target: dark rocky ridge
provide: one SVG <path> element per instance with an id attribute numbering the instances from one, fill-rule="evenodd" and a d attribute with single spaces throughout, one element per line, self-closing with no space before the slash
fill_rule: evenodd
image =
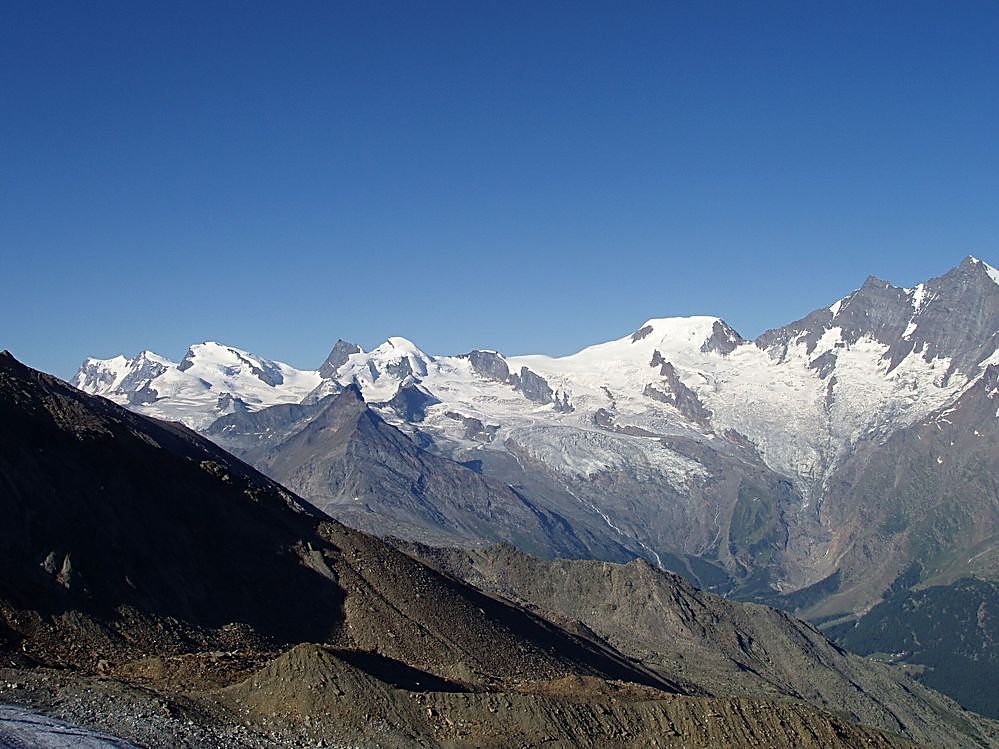
<path id="1" fill-rule="evenodd" d="M 101 398 L 87 396 L 56 379 L 30 370 L 5 353 L 0 360 L 0 414 L 6 426 L 0 438 L 0 474 L 5 479 L 0 509 L 8 520 L 0 529 L 0 597 L 4 604 L 6 630 L 30 653 L 32 640 L 50 628 L 75 627 L 70 611 L 100 623 L 101 639 L 113 641 L 115 631 L 141 642 L 148 618 L 181 621 L 190 638 L 225 638 L 217 632 L 236 622 L 270 642 L 326 641 L 374 650 L 450 679 L 453 671 L 512 676 L 518 673 L 570 673 L 574 657 L 626 673 L 627 667 L 581 641 L 573 642 L 558 631 L 430 571 L 371 537 L 337 524 L 310 505 L 184 427 L 139 417 Z M 506 653 L 480 644 L 509 637 Z M 16 611 L 32 611 L 28 628 Z"/>
<path id="2" fill-rule="evenodd" d="M 327 399 L 304 425 L 299 421 L 291 431 L 274 431 L 269 438 L 244 440 L 236 430 L 225 428 L 236 420 L 227 419 L 224 426 L 211 432 L 222 444 L 331 515 L 354 527 L 385 535 L 432 537 L 440 541 L 475 543 L 508 540 L 543 554 L 560 553 L 572 556 L 586 556 L 587 548 L 560 514 L 536 506 L 507 485 L 489 480 L 462 465 L 422 449 L 405 435 L 386 423 L 369 408 L 353 385 L 340 394 Z"/>
<path id="3" fill-rule="evenodd" d="M 905 734 L 929 745 L 987 743 L 998 738 L 989 732 L 996 727 L 972 714 L 953 720 L 954 703 L 919 685 L 897 669 L 847 653 L 810 626 L 777 610 L 753 604 L 738 604 L 694 588 L 681 577 L 656 569 L 640 560 L 624 565 L 587 561 L 540 561 L 506 545 L 471 551 L 407 545 L 409 552 L 478 586 L 529 607 L 563 626 L 596 633 L 616 648 L 659 673 L 669 673 L 694 688 L 716 696 L 754 695 L 802 699 L 858 722 Z"/>
<path id="4" fill-rule="evenodd" d="M 697 394 L 681 381 L 672 363 L 664 360 L 660 352 L 655 350 L 650 365 L 652 367 L 660 366 L 659 374 L 664 380 L 666 392 L 659 391 L 650 385 L 646 385 L 645 394 L 650 397 L 672 405 L 684 416 L 692 422 L 708 428 L 711 414 L 704 406 Z"/>
<path id="5" fill-rule="evenodd" d="M 486 379 L 510 384 L 516 390 L 520 391 L 529 400 L 544 406 L 556 401 L 556 396 L 549 384 L 545 379 L 525 366 L 522 366 L 519 373 L 511 373 L 505 359 L 497 352 L 481 350 L 474 350 L 462 356 L 468 359 L 474 371 Z M 559 399 L 557 406 L 559 410 L 568 411 L 572 410 L 568 400 Z"/>

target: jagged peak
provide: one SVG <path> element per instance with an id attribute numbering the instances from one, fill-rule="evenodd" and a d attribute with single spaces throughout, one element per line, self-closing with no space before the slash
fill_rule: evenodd
<path id="1" fill-rule="evenodd" d="M 872 288 L 885 289 L 890 288 L 892 284 L 874 275 L 869 275 L 865 280 L 860 290 Z"/>
<path id="2" fill-rule="evenodd" d="M 320 376 L 324 379 L 330 379 L 336 376 L 338 371 L 348 360 L 351 355 L 364 353 L 362 348 L 356 344 L 342 339 L 338 339 L 332 348 L 329 354 L 319 370 Z"/>
<path id="3" fill-rule="evenodd" d="M 973 269 L 984 271 L 995 284 L 999 285 L 999 270 L 984 261 L 977 258 L 969 254 L 957 268 Z"/>

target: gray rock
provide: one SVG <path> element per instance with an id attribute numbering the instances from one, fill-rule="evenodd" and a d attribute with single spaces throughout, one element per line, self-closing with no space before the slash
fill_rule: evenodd
<path id="1" fill-rule="evenodd" d="M 809 368 L 817 371 L 820 379 L 824 379 L 830 375 L 835 368 L 837 359 L 836 353 L 832 351 L 827 351 L 817 357 L 809 363 Z"/>
<path id="2" fill-rule="evenodd" d="M 554 411 L 562 413 L 569 413 L 574 412 L 575 408 L 571 401 L 569 393 L 562 391 L 557 391 L 554 396 Z"/>
<path id="3" fill-rule="evenodd" d="M 500 382 L 507 382 L 510 377 L 509 367 L 503 357 L 495 351 L 474 350 L 463 356 L 468 359 L 474 371 L 488 379 Z"/>
<path id="4" fill-rule="evenodd" d="M 793 344 L 805 344 L 806 353 L 811 354 L 824 333 L 832 327 L 839 327 L 844 345 L 853 345 L 862 338 L 869 338 L 890 347 L 886 357 L 889 373 L 910 354 L 918 353 L 927 361 L 942 357 L 952 359 L 952 369 L 947 376 L 958 370 L 967 374 L 975 373 L 980 362 L 994 351 L 999 343 L 999 286 L 990 277 L 985 265 L 970 257 L 949 272 L 923 284 L 923 299 L 917 310 L 915 291 L 899 288 L 873 276 L 868 277 L 862 287 L 844 299 L 834 315 L 830 309 L 818 309 L 799 321 L 766 332 L 756 339 L 755 344 L 780 362 L 786 358 L 788 347 Z"/>
<path id="5" fill-rule="evenodd" d="M 703 343 L 700 349 L 702 353 L 718 353 L 723 355 L 727 355 L 746 342 L 737 332 L 726 323 L 720 320 L 716 320 L 713 325 L 711 336 Z"/>
<path id="6" fill-rule="evenodd" d="M 659 401 L 672 404 L 683 415 L 692 422 L 705 426 L 709 425 L 711 414 L 694 391 L 685 385 L 680 379 L 673 364 L 664 360 L 660 352 L 655 350 L 650 365 L 651 367 L 660 366 L 659 374 L 665 379 L 666 392 L 660 391 L 648 384 L 643 392 L 647 396 Z"/>
<path id="7" fill-rule="evenodd" d="M 143 405 L 156 402 L 159 398 L 158 392 L 147 383 L 137 390 L 127 391 L 126 399 L 130 405 Z"/>
<path id="8" fill-rule="evenodd" d="M 631 338 L 632 343 L 635 343 L 645 338 L 652 333 L 654 329 L 651 325 L 646 325 L 634 333 Z"/>
<path id="9" fill-rule="evenodd" d="M 246 402 L 241 398 L 230 393 L 226 392 L 219 395 L 217 403 L 217 407 L 220 412 L 232 409 L 236 412 L 246 413 L 250 410 Z"/>
<path id="10" fill-rule="evenodd" d="M 322 398 L 308 403 L 298 404 L 280 404 L 251 412 L 242 410 L 217 418 L 203 433 L 224 448 L 241 455 L 252 449 L 259 449 L 265 445 L 277 442 L 317 413 L 322 407 Z"/>
<path id="11" fill-rule="evenodd" d="M 322 401 L 322 408 L 280 439 L 261 442 L 258 447 L 237 451 L 238 455 L 334 517 L 360 529 L 403 538 L 418 538 L 439 543 L 473 543 L 506 540 L 549 557 L 553 553 L 580 557 L 586 550 L 567 521 L 554 511 L 543 508 L 505 484 L 485 478 L 466 466 L 421 448 L 404 433 L 387 423 L 366 405 L 357 386 L 348 386 L 342 393 Z M 487 436 L 491 428 L 482 425 Z"/>
<path id="12" fill-rule="evenodd" d="M 0 746 L 16 749 L 139 749 L 136 745 L 118 738 L 50 717 L 41 715 L 19 707 L 4 705 L 0 705 Z"/>
<path id="13" fill-rule="evenodd" d="M 462 423 L 465 428 L 464 435 L 465 439 L 483 443 L 489 443 L 493 441 L 499 429 L 499 425 L 486 425 L 480 419 L 463 415 L 452 411 L 445 412 L 446 417 Z"/>
<path id="14" fill-rule="evenodd" d="M 424 420 L 427 408 L 442 402 L 418 384 L 409 384 L 399 388 L 395 396 L 383 405 L 392 409 L 403 419 L 411 423 L 417 423 Z"/>
<path id="15" fill-rule="evenodd" d="M 546 380 L 523 365 L 519 375 L 512 375 L 510 379 L 515 389 L 520 390 L 528 400 L 543 405 L 553 403 L 553 391 Z"/>
<path id="16" fill-rule="evenodd" d="M 350 355 L 358 353 L 362 353 L 360 347 L 353 343 L 338 339 L 330 353 L 319 370 L 320 376 L 324 379 L 330 379 L 334 377 L 341 366 L 346 363 Z"/>
<path id="17" fill-rule="evenodd" d="M 137 357 L 138 366 L 126 376 L 118 386 L 118 390 L 126 392 L 147 387 L 149 382 L 166 371 L 167 367 L 161 363 L 150 360 L 146 357 L 146 352 L 144 352 Z M 139 401 L 142 402 L 152 402 L 150 401 Z"/>

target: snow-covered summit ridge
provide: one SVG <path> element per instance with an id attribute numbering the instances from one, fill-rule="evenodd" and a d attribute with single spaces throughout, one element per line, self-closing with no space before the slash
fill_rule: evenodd
<path id="1" fill-rule="evenodd" d="M 146 350 L 131 358 L 120 355 L 107 359 L 87 359 L 72 380 L 72 384 L 85 392 L 102 396 L 151 416 L 180 421 L 194 428 L 206 427 L 219 416 L 237 410 L 252 410 L 280 403 L 298 403 L 320 383 L 319 372 L 298 370 L 282 362 L 268 360 L 244 350 L 211 341 L 191 345 L 180 363 Z"/>
<path id="2" fill-rule="evenodd" d="M 142 412 L 205 427 L 221 414 L 281 403 L 311 402 L 352 384 L 388 418 L 406 429 L 406 414 L 392 414 L 390 403 L 403 389 L 418 386 L 434 403 L 421 412 L 421 429 L 440 443 L 462 449 L 519 449 L 557 463 L 563 459 L 549 445 L 590 440 L 611 429 L 614 445 L 635 442 L 635 450 L 646 451 L 648 438 L 676 433 L 706 440 L 737 439 L 750 442 L 773 470 L 793 478 L 806 498 L 858 439 L 881 439 L 954 400 L 999 354 L 999 272 L 971 257 L 944 275 L 904 289 L 872 276 L 851 295 L 748 342 L 720 318 L 709 316 L 651 318 L 621 338 L 590 346 L 568 356 L 504 356 L 485 347 L 459 356 L 430 356 L 407 338 L 393 337 L 367 352 L 341 339 L 318 371 L 300 370 L 215 342 L 196 344 L 178 365 L 150 352 L 131 359 L 87 360 L 73 382 L 83 390 L 106 395 Z M 490 442 L 479 443 L 489 425 Z"/>
<path id="3" fill-rule="evenodd" d="M 985 271 L 993 282 L 999 285 L 999 270 L 985 262 L 973 256 L 969 255 L 966 259 L 966 261 L 976 265 L 982 266 Z"/>

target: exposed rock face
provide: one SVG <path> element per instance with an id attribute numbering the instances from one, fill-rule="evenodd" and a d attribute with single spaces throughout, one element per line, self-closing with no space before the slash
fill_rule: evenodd
<path id="1" fill-rule="evenodd" d="M 165 364 L 150 357 L 147 352 L 143 352 L 138 358 L 137 364 L 127 376 L 122 381 L 119 387 L 123 390 L 128 391 L 143 388 L 148 388 L 148 382 L 163 373 L 167 368 Z"/>
<path id="2" fill-rule="evenodd" d="M 508 365 L 501 355 L 494 351 L 474 350 L 466 355 L 474 371 L 486 378 L 499 382 L 508 382 L 510 375 L 510 371 Z"/>
<path id="3" fill-rule="evenodd" d="M 809 363 L 809 367 L 816 370 L 820 379 L 825 379 L 835 370 L 837 359 L 836 354 L 831 351 L 827 351 L 814 359 Z"/>
<path id="4" fill-rule="evenodd" d="M 467 439 L 482 443 L 489 443 L 494 439 L 499 426 L 493 425 L 486 425 L 479 418 L 465 416 L 456 412 L 448 411 L 446 416 L 462 423 L 465 427 L 464 436 Z"/>
<path id="5" fill-rule="evenodd" d="M 742 344 L 746 343 L 744 340 L 736 331 L 721 320 L 716 320 L 713 325 L 711 336 L 702 344 L 701 349 L 702 353 L 707 353 L 711 352 L 725 355 L 729 354 Z"/>
<path id="6" fill-rule="evenodd" d="M 344 392 L 322 402 L 322 406 L 305 425 L 289 433 L 243 448 L 233 434 L 223 432 L 223 443 L 248 460 L 331 515 L 356 527 L 386 535 L 431 537 L 439 541 L 475 543 L 485 540 L 509 540 L 543 554 L 560 553 L 576 556 L 585 555 L 585 546 L 557 513 L 537 507 L 508 486 L 488 480 L 463 465 L 423 450 L 368 408 L 355 387 L 348 387 Z"/>
<path id="7" fill-rule="evenodd" d="M 983 377 L 950 406 L 919 423 L 894 434 L 883 444 L 875 440 L 862 440 L 834 476 L 831 487 L 818 512 L 823 526 L 838 529 L 835 538 L 829 541 L 830 555 L 837 561 L 818 568 L 823 577 L 839 571 L 838 585 L 819 604 L 811 600 L 798 609 L 816 617 L 847 609 L 870 608 L 903 572 L 916 563 L 920 573 L 915 581 L 948 581 L 970 574 L 994 579 L 999 569 L 999 551 L 993 542 L 999 532 L 999 519 L 995 511 L 995 476 L 999 474 L 999 430 L 997 424 L 999 367 L 990 364 Z"/>
<path id="8" fill-rule="evenodd" d="M 891 348 L 885 358 L 889 373 L 910 353 L 920 353 L 927 362 L 935 358 L 949 358 L 956 369 L 969 374 L 996 348 L 996 335 L 999 330 L 999 287 L 984 263 L 969 257 L 948 273 L 909 290 L 899 288 L 873 276 L 869 277 L 861 288 L 848 297 L 834 309 L 818 309 L 801 320 L 784 327 L 766 332 L 756 339 L 756 345 L 780 359 L 786 356 L 788 345 L 793 341 L 804 341 L 808 352 L 812 351 L 821 337 L 830 329 L 839 327 L 844 345 L 853 345 L 866 336 Z"/>
<path id="9" fill-rule="evenodd" d="M 767 698 L 796 697 L 868 725 L 903 734 L 925 745 L 972 745 L 986 736 L 991 724 L 969 714 L 961 725 L 946 726 L 937 716 L 953 709 L 953 702 L 916 683 L 892 667 L 846 653 L 813 628 L 777 610 L 756 605 L 738 604 L 693 588 L 684 579 L 638 561 L 625 565 L 569 560 L 540 561 L 506 546 L 464 552 L 413 546 L 410 552 L 480 587 L 532 607 L 553 621 L 591 631 L 653 670 L 684 679 L 689 687 L 716 696 L 756 695 Z"/>
<path id="10" fill-rule="evenodd" d="M 546 380 L 525 366 L 521 367 L 519 373 L 511 374 L 508 364 L 500 354 L 490 351 L 474 350 L 462 357 L 468 359 L 474 371 L 486 379 L 509 384 L 522 393 L 530 401 L 543 405 L 555 403 L 557 412 L 571 412 L 572 408 L 567 395 L 563 394 L 556 399 L 555 394 Z"/>
<path id="11" fill-rule="evenodd" d="M 330 353 L 319 370 L 320 376 L 325 380 L 332 379 L 341 366 L 346 363 L 351 354 L 361 353 L 361 349 L 355 344 L 340 339 L 339 338 Z"/>
<path id="12" fill-rule="evenodd" d="M 655 329 L 650 325 L 646 325 L 634 333 L 631 338 L 632 343 L 636 343 L 642 340 L 652 333 Z"/>
<path id="13" fill-rule="evenodd" d="M 168 367 L 161 358 L 149 351 L 143 351 L 130 361 L 121 356 L 109 362 L 118 366 L 108 367 L 108 362 L 90 359 L 84 362 L 74 379 L 77 386 L 86 391 L 93 392 L 103 392 L 112 387 L 129 394 L 140 391 L 156 393 L 149 388 L 149 382 L 163 373 Z M 130 402 L 138 404 L 150 402 L 146 396 L 136 395 Z M 125 370 L 123 374 L 116 371 L 119 367 Z"/>
<path id="14" fill-rule="evenodd" d="M 143 405 L 153 403 L 159 398 L 158 393 L 147 384 L 139 389 L 130 391 L 127 396 L 129 405 Z M 227 400 L 224 396 L 220 396 L 219 403 L 220 410 L 228 408 L 232 405 L 231 396 Z"/>
<path id="15" fill-rule="evenodd" d="M 421 422 L 425 418 L 427 409 L 432 406 L 441 403 L 438 399 L 423 388 L 417 385 L 405 385 L 399 389 L 395 396 L 384 405 L 394 410 L 400 417 L 411 423 Z"/>
<path id="16" fill-rule="evenodd" d="M 553 391 L 545 379 L 524 366 L 520 371 L 519 375 L 512 375 L 510 379 L 515 389 L 520 390 L 528 400 L 543 405 L 553 403 Z"/>
<path id="17" fill-rule="evenodd" d="M 660 366 L 659 375 L 664 378 L 665 392 L 656 389 L 651 383 L 646 385 L 644 394 L 656 400 L 675 406 L 680 413 L 694 423 L 707 427 L 710 420 L 711 414 L 704 406 L 697 394 L 682 382 L 674 366 L 669 362 L 664 360 L 660 352 L 656 350 L 650 363 L 650 367 Z"/>
<path id="18" fill-rule="evenodd" d="M 203 432 L 214 441 L 232 452 L 239 450 L 245 451 L 263 444 L 268 444 L 288 434 L 304 421 L 311 418 L 322 409 L 323 400 L 319 400 L 298 404 L 282 404 L 252 412 L 240 410 L 219 418 Z"/>
<path id="19" fill-rule="evenodd" d="M 559 413 L 572 413 L 575 409 L 571 401 L 570 393 L 564 392 L 556 391 L 554 395 L 554 410 Z"/>

